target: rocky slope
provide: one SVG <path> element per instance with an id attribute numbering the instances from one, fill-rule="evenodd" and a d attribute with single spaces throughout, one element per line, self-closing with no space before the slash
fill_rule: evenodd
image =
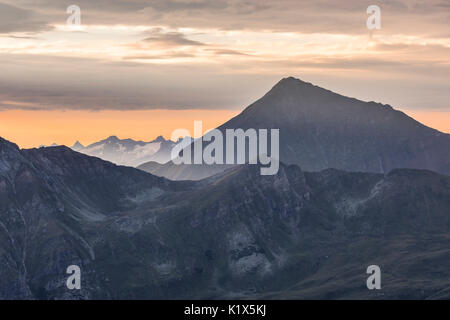
<path id="1" fill-rule="evenodd" d="M 305 173 L 296 165 L 282 165 L 276 176 L 261 176 L 258 166 L 237 166 L 213 177 L 197 182 L 172 182 L 132 168 L 122 167 L 74 152 L 64 147 L 22 150 L 2 139 L 0 148 L 0 298 L 46 298 L 50 299 L 141 298 L 149 299 L 210 298 L 360 298 L 374 299 L 403 298 L 450 298 L 450 177 L 427 171 L 407 169 L 394 170 L 387 174 L 365 173 L 350 173 L 331 169 L 316 173 Z M 369 264 L 378 264 L 382 271 L 382 291 L 370 291 L 365 287 L 366 269 Z M 67 265 L 78 264 L 82 271 L 82 290 L 68 290 L 65 285 Z"/>
<path id="2" fill-rule="evenodd" d="M 111 163 L 77 153 L 65 147 L 56 147 L 25 150 L 19 150 L 17 146 L 0 138 L 0 266 L 0 298 L 28 298 L 45 297 L 45 291 L 62 285 L 65 269 L 68 265 L 88 263 L 95 258 L 95 250 L 81 228 L 94 222 L 100 222 L 117 213 L 138 207 L 142 201 L 148 201 L 167 192 L 176 192 L 177 188 L 184 188 L 188 183 L 176 184 L 128 167 L 119 167 Z M 46 290 L 41 284 L 46 283 Z"/>

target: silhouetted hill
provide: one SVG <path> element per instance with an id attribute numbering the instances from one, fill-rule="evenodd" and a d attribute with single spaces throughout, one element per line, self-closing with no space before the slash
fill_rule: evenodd
<path id="1" fill-rule="evenodd" d="M 218 128 L 223 132 L 227 129 L 272 129 L 280 129 L 280 161 L 289 164 L 296 164 L 308 171 L 318 171 L 331 168 L 354 171 L 386 173 L 395 168 L 411 168 L 426 169 L 450 175 L 450 135 L 425 126 L 390 106 L 372 102 L 364 102 L 353 98 L 349 98 L 291 77 L 282 80 L 260 99 L 248 107 L 240 114 Z M 201 179 L 224 170 L 227 166 L 215 165 L 203 165 L 203 169 L 190 165 L 175 165 L 170 162 L 164 165 L 148 168 L 143 164 L 140 168 L 149 172 L 172 179 Z"/>

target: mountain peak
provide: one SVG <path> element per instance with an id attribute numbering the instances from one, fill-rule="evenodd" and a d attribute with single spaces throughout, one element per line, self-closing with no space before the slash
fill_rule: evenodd
<path id="1" fill-rule="evenodd" d="M 310 82 L 306 82 L 298 78 L 292 77 L 294 76 L 288 76 L 290 77 L 286 77 L 280 80 L 279 83 L 298 83 L 307 84 Z"/>
<path id="2" fill-rule="evenodd" d="M 120 140 L 117 136 L 113 135 L 109 137 L 105 140 L 107 141 L 116 142 Z"/>
<path id="3" fill-rule="evenodd" d="M 312 84 L 308 82 L 306 82 L 300 79 L 291 76 L 281 79 L 274 87 L 274 88 L 278 87 L 282 87 L 301 86 L 312 86 Z"/>
<path id="4" fill-rule="evenodd" d="M 72 147 L 72 149 L 80 149 L 84 148 L 84 145 L 83 145 L 77 140 Z"/>
<path id="5" fill-rule="evenodd" d="M 283 99 L 288 98 L 297 100 L 303 98 L 307 96 L 321 99 L 320 98 L 324 95 L 331 93 L 331 91 L 324 89 L 313 84 L 294 77 L 287 77 L 282 79 L 272 87 L 272 89 L 263 97 L 271 97 L 277 99 Z"/>
<path id="6" fill-rule="evenodd" d="M 12 149 L 19 150 L 19 147 L 15 144 L 7 140 L 0 137 L 0 151 L 3 150 Z"/>
<path id="7" fill-rule="evenodd" d="M 166 141 L 164 137 L 161 135 L 159 136 L 155 139 L 151 142 L 164 142 Z"/>
<path id="8" fill-rule="evenodd" d="M 260 99 L 246 108 L 242 114 L 247 119 L 258 117 L 273 122 L 280 119 L 280 125 L 286 121 L 290 122 L 294 119 L 300 117 L 311 117 L 314 113 L 321 112 L 328 112 L 330 115 L 336 111 L 334 107 L 336 104 L 342 105 L 352 98 L 345 97 L 326 89 L 293 77 L 287 77 L 282 79 L 277 83 Z"/>

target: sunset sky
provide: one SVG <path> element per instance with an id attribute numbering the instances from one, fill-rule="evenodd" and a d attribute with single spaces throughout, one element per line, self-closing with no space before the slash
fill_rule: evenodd
<path id="1" fill-rule="evenodd" d="M 160 134 L 169 139 L 172 130 L 182 127 L 190 129 L 194 120 L 203 120 L 207 130 L 221 124 L 268 91 L 282 77 L 293 76 L 351 97 L 390 104 L 428 125 L 450 134 L 450 0 L 320 1 L 279 0 L 275 1 L 225 0 L 131 0 L 127 1 L 107 0 L 28 0 L 0 1 L 0 136 L 26 147 L 55 143 L 71 145 L 77 140 L 87 144 L 111 135 L 142 140 L 151 140 Z M 366 25 L 368 5 L 378 5 L 381 9 L 381 29 L 370 31 Z M 67 7 L 74 4 L 81 8 L 81 26 L 67 26 Z"/>

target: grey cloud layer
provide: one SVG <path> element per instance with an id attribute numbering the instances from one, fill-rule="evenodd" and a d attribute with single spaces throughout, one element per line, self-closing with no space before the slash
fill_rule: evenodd
<path id="1" fill-rule="evenodd" d="M 374 49 L 379 55 L 362 58 L 348 57 L 313 57 L 301 56 L 288 59 L 282 56 L 259 59 L 249 53 L 192 40 L 181 33 L 153 29 L 138 41 L 124 44 L 141 48 L 124 57 L 122 62 L 107 62 L 102 60 L 66 58 L 38 55 L 0 55 L 0 109 L 86 109 L 90 110 L 109 109 L 153 109 L 158 108 L 177 109 L 200 108 L 208 109 L 239 108 L 260 96 L 282 77 L 293 75 L 345 94 L 368 100 L 375 100 L 382 96 L 384 103 L 415 108 L 449 108 L 450 94 L 450 66 L 447 61 L 435 56 L 450 57 L 450 47 L 441 45 L 399 44 L 378 43 Z M 55 23 L 63 23 L 67 20 L 66 8 L 68 4 L 77 4 L 82 8 L 82 24 L 120 24 L 179 27 L 286 31 L 304 33 L 323 32 L 353 34 L 368 34 L 365 24 L 367 5 L 378 4 L 382 7 L 383 27 L 379 34 L 403 34 L 449 37 L 450 2 L 442 0 L 419 1 L 415 0 L 342 1 L 328 0 L 309 1 L 287 0 L 214 0 L 210 1 L 194 0 L 120 0 L 75 0 L 69 3 L 58 0 L 7 0 L 0 4 L 0 34 L 19 40 L 40 35 L 14 34 L 19 32 L 34 33 L 47 30 Z M 231 57 L 226 65 L 201 63 L 153 64 L 134 63 L 135 60 L 152 60 L 195 57 L 196 50 L 213 55 Z M 144 49 L 154 46 L 168 50 L 163 54 Z M 236 61 L 245 56 L 246 63 Z"/>
<path id="2" fill-rule="evenodd" d="M 167 47 L 190 46 L 203 46 L 204 44 L 200 42 L 188 39 L 182 33 L 176 32 L 172 32 L 164 33 L 159 30 L 155 30 L 150 32 L 148 36 L 143 41 L 151 43 L 156 43 Z"/>
<path id="3" fill-rule="evenodd" d="M 378 4 L 382 7 L 383 29 L 393 33 L 425 33 L 448 36 L 449 4 L 444 0 L 377 0 L 371 1 L 349 0 L 344 1 L 326 0 L 309 1 L 289 0 L 260 0 L 256 1 L 244 0 L 131 0 L 124 1 L 113 0 L 78 0 L 73 2 L 81 7 L 83 24 L 116 24 L 121 23 L 151 25 L 162 24 L 174 27 L 208 27 L 237 30 L 242 29 L 275 30 L 297 32 L 366 33 L 365 22 L 367 5 Z M 10 7 L 8 11 L 18 11 L 19 20 L 24 18 L 27 13 L 49 23 L 64 23 L 67 17 L 65 10 L 68 3 L 58 0 L 20 0 L 14 1 L 6 0 Z M 3 33 L 23 30 L 22 23 L 14 24 L 10 18 L 8 23 L 3 25 Z M 42 22 L 26 20 L 25 24 L 36 23 L 43 28 Z"/>
<path id="4" fill-rule="evenodd" d="M 125 62 L 121 63 L 105 63 L 96 60 L 33 56 L 33 64 L 27 63 L 29 56 L 0 55 L 0 92 L 0 109 L 75 109 L 98 110 L 104 109 L 115 110 L 154 109 L 189 109 L 193 108 L 208 109 L 221 109 L 233 107 L 240 107 L 243 101 L 250 101 L 255 88 L 244 89 L 244 83 L 251 81 L 260 90 L 259 85 L 264 82 L 256 76 L 235 78 L 232 74 L 224 75 L 217 69 L 198 67 L 194 69 L 190 66 L 151 65 Z M 236 92 L 236 86 L 243 88 Z"/>
<path id="5" fill-rule="evenodd" d="M 314 66 L 305 60 L 256 61 L 248 65 L 248 69 L 244 70 L 241 64 L 222 66 L 162 65 L 127 62 L 107 63 L 91 59 L 86 59 L 34 56 L 32 63 L 27 63 L 31 56 L 0 55 L 0 109 L 74 109 L 97 110 L 176 109 L 220 109 L 241 108 L 263 95 L 274 83 L 283 77 L 293 75 L 349 96 L 391 104 L 399 107 L 449 109 L 450 93 L 446 79 L 450 79 L 450 66 L 422 65 L 418 62 L 414 65 L 377 59 L 324 59 Z M 277 64 L 278 73 L 260 71 Z M 349 73 L 349 70 L 364 70 L 364 75 Z M 317 72 L 317 68 L 335 71 L 326 73 Z M 381 82 L 378 74 L 380 70 L 384 73 Z"/>
<path id="6" fill-rule="evenodd" d="M 51 28 L 48 22 L 44 21 L 44 17 L 37 15 L 35 11 L 28 9 L 24 9 L 11 5 L 4 3 L 0 3 L 0 34 L 4 33 L 19 32 L 36 32 L 43 31 L 47 30 Z"/>

